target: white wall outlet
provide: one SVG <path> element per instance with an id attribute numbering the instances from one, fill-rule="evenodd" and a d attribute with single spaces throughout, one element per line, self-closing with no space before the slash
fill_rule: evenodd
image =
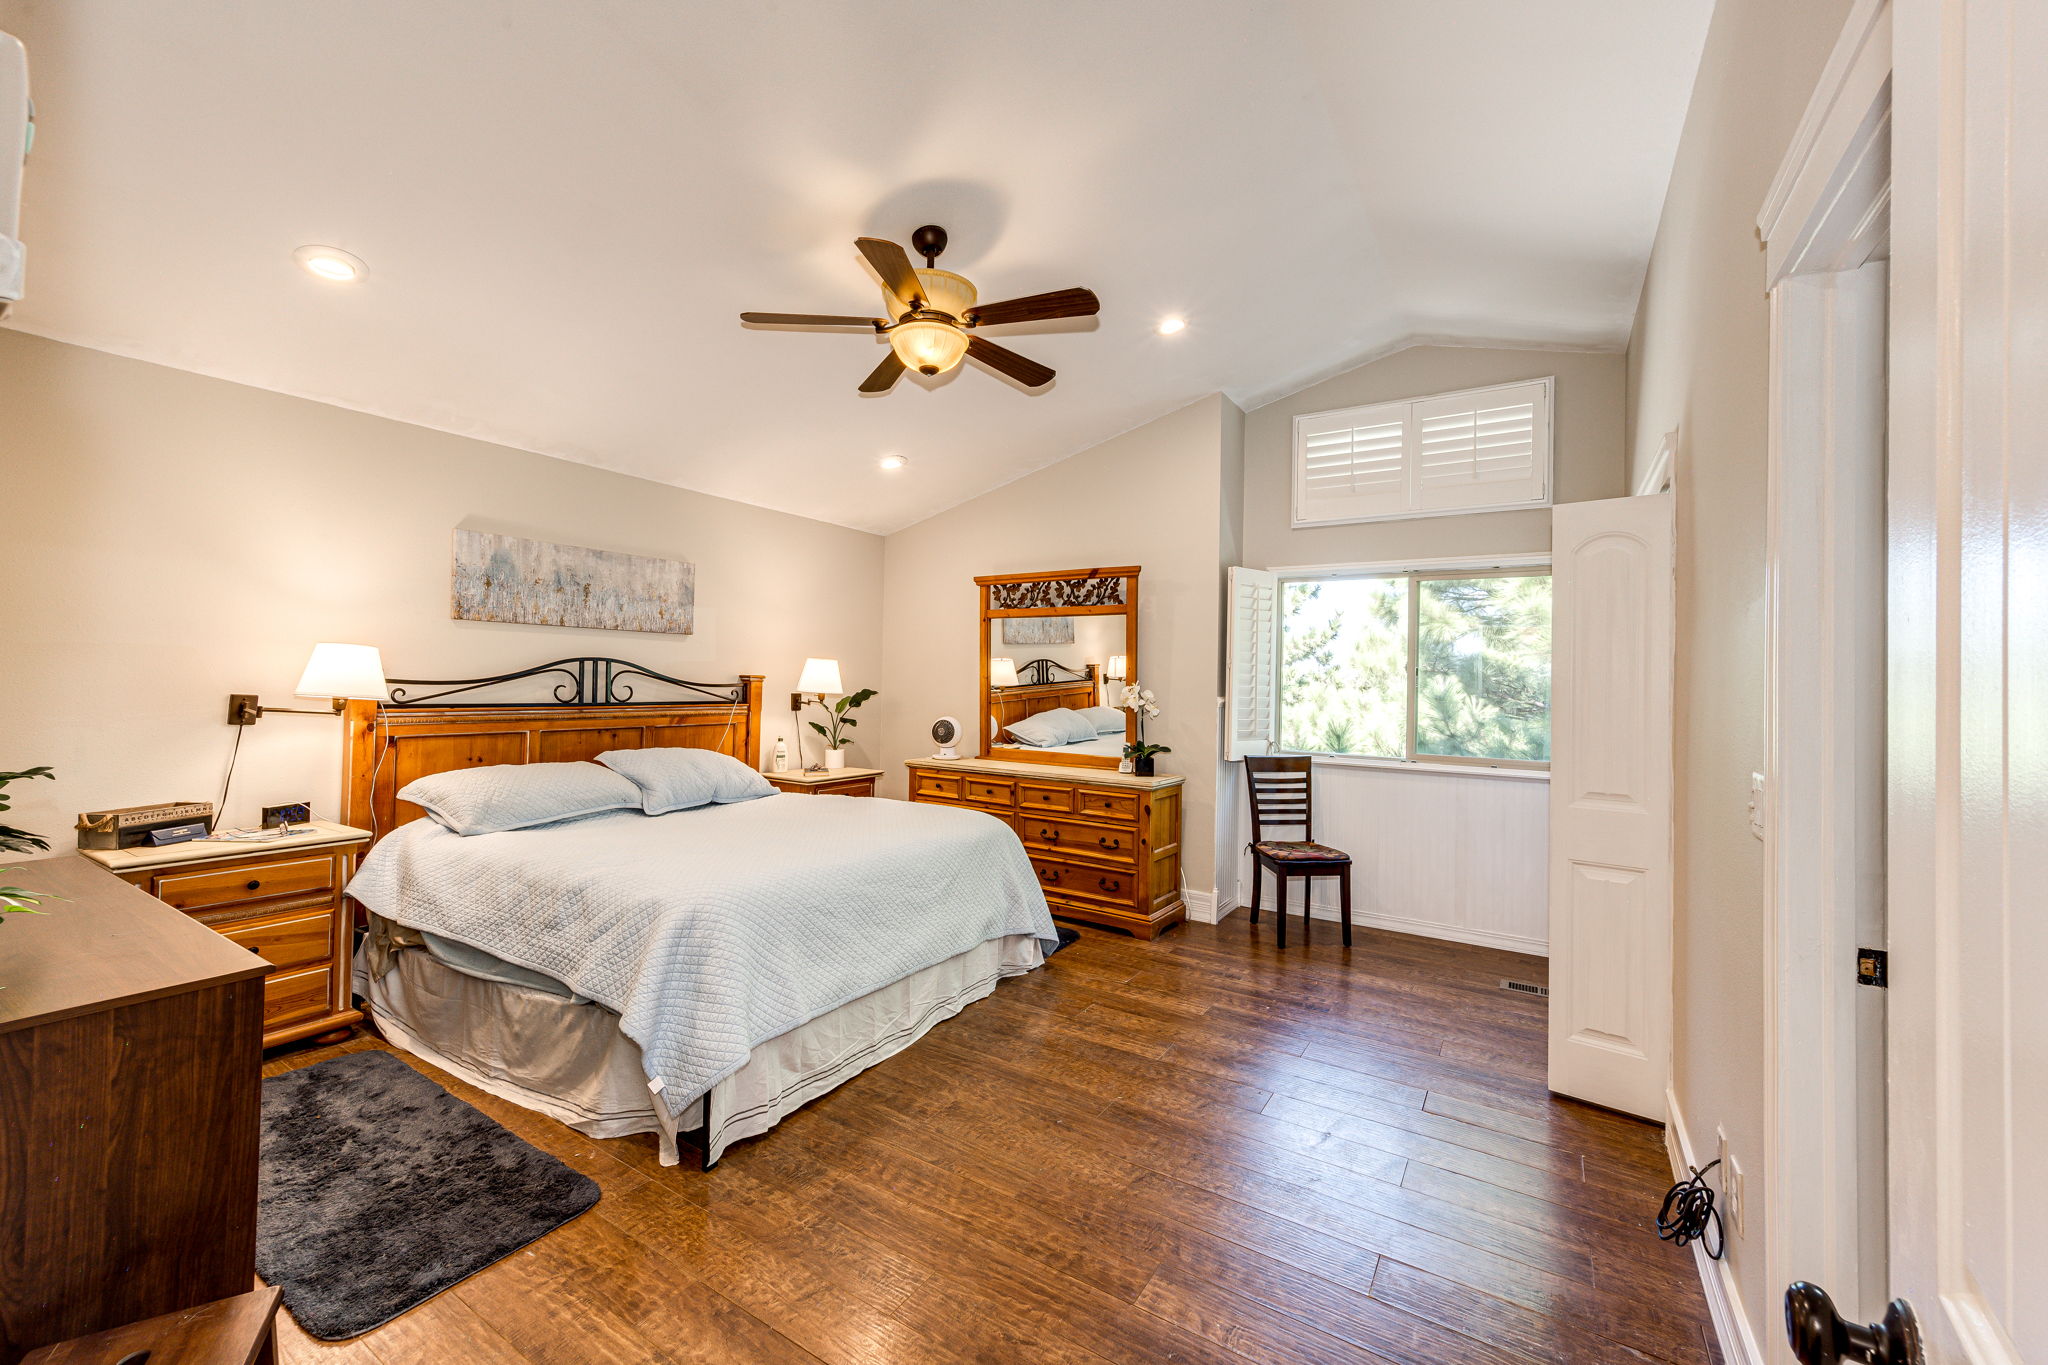
<path id="1" fill-rule="evenodd" d="M 1755 838 L 1762 840 L 1765 836 L 1765 815 L 1767 795 L 1766 779 L 1763 773 L 1753 772 L 1750 779 L 1749 796 L 1747 807 L 1749 830 Z"/>
<path id="2" fill-rule="evenodd" d="M 1731 1155 L 1725 1131 L 1717 1127 L 1716 1132 L 1717 1143 L 1716 1156 L 1720 1164 L 1716 1171 L 1720 1196 L 1718 1205 L 1723 1225 L 1728 1234 L 1740 1240 L 1743 1235 L 1744 1192 L 1741 1168 Z"/>

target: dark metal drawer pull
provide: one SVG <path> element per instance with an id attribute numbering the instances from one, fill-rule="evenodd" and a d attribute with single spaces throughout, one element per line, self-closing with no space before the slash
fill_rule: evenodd
<path id="1" fill-rule="evenodd" d="M 254 879 L 250 879 L 246 884 L 245 890 L 254 891 L 259 889 L 261 885 L 260 880 Z"/>

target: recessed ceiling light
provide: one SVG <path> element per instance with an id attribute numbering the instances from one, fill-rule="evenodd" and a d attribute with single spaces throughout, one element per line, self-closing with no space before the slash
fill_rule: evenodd
<path id="1" fill-rule="evenodd" d="M 1181 332 L 1187 325 L 1185 319 L 1177 316 L 1169 316 L 1159 322 L 1156 329 L 1159 335 L 1171 335 Z"/>
<path id="2" fill-rule="evenodd" d="M 905 457 L 895 454 L 890 454 L 880 458 L 878 462 L 880 468 L 886 471 L 893 471 L 903 469 L 908 462 Z"/>
<path id="3" fill-rule="evenodd" d="M 334 247 L 318 245 L 307 245 L 294 250 L 294 259 L 308 272 L 329 282 L 348 283 L 357 281 L 367 274 L 367 266 L 360 258 Z"/>

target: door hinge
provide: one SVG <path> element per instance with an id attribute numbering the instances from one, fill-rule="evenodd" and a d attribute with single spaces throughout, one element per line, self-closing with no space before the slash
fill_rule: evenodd
<path id="1" fill-rule="evenodd" d="M 1888 955 L 1886 950 L 1881 949 L 1859 948 L 1857 964 L 1857 984 L 1884 988 L 1888 986 Z"/>

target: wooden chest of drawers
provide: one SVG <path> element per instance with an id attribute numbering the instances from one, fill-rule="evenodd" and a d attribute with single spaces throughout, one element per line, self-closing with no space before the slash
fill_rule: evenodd
<path id="1" fill-rule="evenodd" d="M 273 844 L 199 841 L 162 848 L 86 852 L 85 856 L 274 965 L 264 985 L 263 1046 L 273 1047 L 315 1035 L 335 1034 L 337 1042 L 363 1015 L 352 1007 L 350 985 L 351 922 L 341 893 L 370 834 L 342 825 L 316 821 L 304 835 Z"/>
<path id="2" fill-rule="evenodd" d="M 1006 821 L 1022 840 L 1054 915 L 1117 927 L 1147 939 L 1186 916 L 1180 892 L 1181 776 L 1138 778 L 1100 769 L 975 759 L 935 760 L 911 760 L 907 765 L 910 800 L 982 810 Z"/>

